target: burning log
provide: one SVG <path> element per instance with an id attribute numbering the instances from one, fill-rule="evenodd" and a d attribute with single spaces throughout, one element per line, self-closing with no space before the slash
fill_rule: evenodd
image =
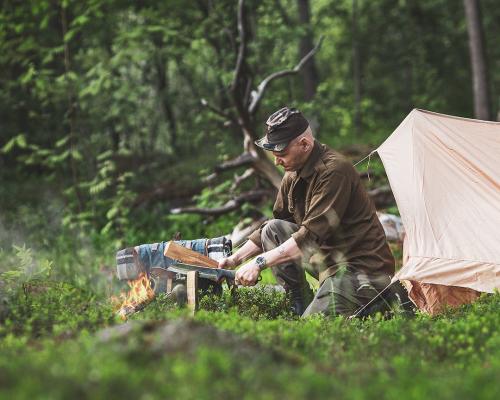
<path id="1" fill-rule="evenodd" d="M 120 307 L 116 314 L 118 316 L 123 320 L 127 320 L 129 316 L 133 314 L 142 310 L 148 304 L 144 303 L 143 303 L 135 306 L 132 306 L 128 305 Z"/>
<path id="2" fill-rule="evenodd" d="M 130 315 L 142 309 L 154 298 L 155 294 L 154 289 L 152 288 L 150 280 L 145 272 L 141 272 L 136 280 L 126 281 L 130 288 L 129 292 L 126 294 L 122 293 L 118 298 L 112 298 L 112 302 L 118 305 L 116 314 L 124 320 Z"/>
<path id="3" fill-rule="evenodd" d="M 129 292 L 110 299 L 115 306 L 115 312 L 121 319 L 125 320 L 132 314 L 141 310 L 146 306 L 159 294 L 164 294 L 179 305 L 188 304 L 192 309 L 196 309 L 197 291 L 216 293 L 222 293 L 221 283 L 225 278 L 227 282 L 235 280 L 227 271 L 217 268 L 218 262 L 213 258 L 219 258 L 227 256 L 231 253 L 231 242 L 224 237 L 210 239 L 198 239 L 191 241 L 173 241 L 137 246 L 119 250 L 116 255 L 118 280 L 126 280 L 130 288 Z M 188 279 L 185 268 L 181 268 L 182 265 L 202 270 L 199 284 L 197 279 Z M 176 265 L 175 271 L 169 269 Z"/>

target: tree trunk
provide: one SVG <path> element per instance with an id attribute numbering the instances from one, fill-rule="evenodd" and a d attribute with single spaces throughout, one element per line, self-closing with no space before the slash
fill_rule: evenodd
<path id="1" fill-rule="evenodd" d="M 310 21 L 310 7 L 309 0 L 297 0 L 300 25 L 304 27 L 306 32 L 300 40 L 299 49 L 299 56 L 301 59 L 314 47 L 313 40 L 313 36 Z M 313 56 L 304 66 L 302 72 L 304 87 L 304 97 L 307 102 L 313 99 L 315 95 L 318 83 L 318 76 L 315 62 Z"/>
<path id="2" fill-rule="evenodd" d="M 249 26 L 248 16 L 244 0 L 238 0 L 238 21 L 237 25 L 238 33 L 238 45 L 233 80 L 230 87 L 230 96 L 235 116 L 224 110 L 220 110 L 208 104 L 203 98 L 200 103 L 217 114 L 231 119 L 233 124 L 238 127 L 243 135 L 243 145 L 244 153 L 231 162 L 226 162 L 224 167 L 220 166 L 220 170 L 225 170 L 234 167 L 251 165 L 254 170 L 274 187 L 279 188 L 282 178 L 282 173 L 274 164 L 269 157 L 269 153 L 256 146 L 253 142 L 261 135 L 257 134 L 255 117 L 259 104 L 263 97 L 268 86 L 273 80 L 302 72 L 304 67 L 310 64 L 314 55 L 320 47 L 323 38 L 321 37 L 316 46 L 309 45 L 304 55 L 294 68 L 274 72 L 262 80 L 255 90 L 250 90 L 253 82 L 252 72 L 247 62 L 248 43 L 251 38 L 252 33 Z M 309 5 L 307 0 L 304 0 L 298 3 L 301 8 L 303 16 L 306 11 L 306 20 L 309 21 Z M 214 179 L 214 174 L 207 177 L 207 181 Z M 316 82 L 313 89 L 316 90 Z"/>
<path id="3" fill-rule="evenodd" d="M 163 44 L 157 41 L 155 42 L 156 50 L 156 56 L 155 65 L 157 77 L 157 90 L 164 115 L 169 128 L 170 140 L 170 144 L 173 151 L 177 151 L 178 147 L 177 138 L 178 138 L 177 129 L 177 122 L 170 99 L 169 88 L 168 65 L 161 50 L 162 50 Z M 155 139 L 154 135 L 151 139 Z"/>
<path id="4" fill-rule="evenodd" d="M 484 37 L 481 20 L 479 0 L 464 0 L 465 13 L 468 31 L 470 56 L 473 82 L 474 114 L 476 118 L 484 120 L 491 120 L 491 111 L 488 83 L 488 75 L 485 52 Z"/>
<path id="5" fill-rule="evenodd" d="M 82 213 L 84 209 L 84 203 L 83 196 L 80 189 L 78 171 L 75 158 L 72 153 L 77 151 L 78 146 L 77 142 L 78 138 L 76 131 L 76 114 L 77 98 L 74 85 L 69 79 L 69 75 L 71 71 L 71 57 L 69 43 L 64 40 L 68 31 L 68 26 L 70 26 L 67 15 L 65 5 L 61 3 L 61 23 L 63 47 L 64 74 L 67 86 L 67 99 L 68 103 L 67 120 L 69 131 L 69 141 L 71 153 L 69 160 L 69 164 L 79 212 Z"/>
<path id="6" fill-rule="evenodd" d="M 352 19 L 351 23 L 352 35 L 352 63 L 353 71 L 354 93 L 354 104 L 355 106 L 354 125 L 356 136 L 360 136 L 362 129 L 361 97 L 361 65 L 358 34 L 358 9 L 357 0 L 352 0 Z"/>
<path id="7" fill-rule="evenodd" d="M 253 143 L 255 139 L 255 134 L 245 130 L 244 135 L 244 151 L 250 153 L 254 159 L 254 163 L 253 166 L 257 172 L 266 178 L 275 188 L 279 188 L 281 184 L 282 176 L 280 171 L 269 158 L 264 150 L 260 149 Z"/>

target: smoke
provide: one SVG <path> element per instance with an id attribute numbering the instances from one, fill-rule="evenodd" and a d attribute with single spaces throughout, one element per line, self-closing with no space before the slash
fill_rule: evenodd
<path id="1" fill-rule="evenodd" d="M 3 250 L 12 248 L 13 245 L 17 244 L 21 244 L 26 242 L 25 238 L 27 236 L 23 229 L 20 228 L 20 226 L 15 226 L 6 219 L 1 213 L 0 215 L 0 248 Z"/>
<path id="2" fill-rule="evenodd" d="M 48 244 L 61 231 L 64 208 L 64 204 L 62 200 L 59 196 L 55 195 L 53 191 L 46 190 L 37 192 L 37 197 L 36 202 L 24 203 L 17 204 L 0 214 L 0 245 L 4 248 L 9 248 L 14 245 L 19 246 L 25 245 L 33 249 L 38 249 L 42 248 L 44 244 Z"/>

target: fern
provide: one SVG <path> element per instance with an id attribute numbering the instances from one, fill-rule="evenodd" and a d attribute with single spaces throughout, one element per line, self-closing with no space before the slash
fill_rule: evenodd
<path id="1" fill-rule="evenodd" d="M 19 246 L 13 245 L 13 247 L 17 261 L 17 268 L 3 273 L 0 276 L 4 279 L 11 282 L 15 281 L 19 283 L 24 283 L 36 278 L 48 278 L 52 271 L 53 262 L 47 259 L 43 259 L 38 263 L 36 262 L 32 253 L 32 249 L 23 244 L 23 246 Z"/>

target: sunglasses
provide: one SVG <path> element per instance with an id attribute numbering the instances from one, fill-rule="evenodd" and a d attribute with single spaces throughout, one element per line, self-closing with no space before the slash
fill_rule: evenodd
<path id="1" fill-rule="evenodd" d="M 273 113 L 268 119 L 267 118 L 266 124 L 269 128 L 280 125 L 281 124 L 287 120 L 291 115 L 299 113 L 298 109 L 285 107 Z"/>

